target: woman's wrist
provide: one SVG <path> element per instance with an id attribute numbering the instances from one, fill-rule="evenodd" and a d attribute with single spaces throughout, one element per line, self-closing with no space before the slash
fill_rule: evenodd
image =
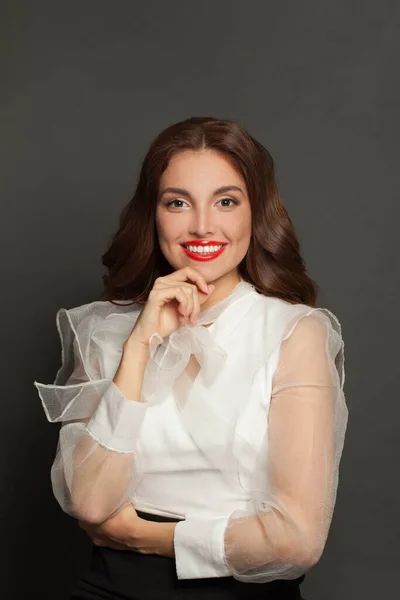
<path id="1" fill-rule="evenodd" d="M 126 357 L 138 360 L 146 363 L 150 356 L 150 349 L 149 344 L 144 344 L 138 341 L 131 335 L 125 342 L 123 345 L 123 358 Z"/>
<path id="2" fill-rule="evenodd" d="M 141 346 L 127 340 L 124 344 L 120 363 L 113 379 L 114 384 L 118 387 L 125 398 L 139 402 L 141 401 L 141 393 L 143 382 L 145 369 L 150 355 L 150 350 L 143 346 Z"/>
<path id="3" fill-rule="evenodd" d="M 144 554 L 155 554 L 172 558 L 175 557 L 174 542 L 174 537 L 176 522 L 159 522 L 149 521 L 145 519 L 141 519 L 135 525 L 132 535 L 132 549 Z"/>

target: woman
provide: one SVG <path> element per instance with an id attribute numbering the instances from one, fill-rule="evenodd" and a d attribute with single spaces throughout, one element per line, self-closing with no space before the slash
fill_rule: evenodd
<path id="1" fill-rule="evenodd" d="M 35 383 L 49 421 L 63 423 L 51 475 L 54 494 L 64 511 L 77 519 L 94 542 L 91 564 L 71 593 L 72 599 L 231 598 L 298 599 L 305 573 L 318 562 L 326 542 L 335 503 L 340 463 L 348 415 L 344 394 L 344 347 L 339 320 L 327 309 L 315 308 L 317 284 L 307 276 L 292 223 L 279 197 L 272 158 L 262 145 L 235 122 L 210 118 L 191 118 L 167 128 L 154 140 L 143 162 L 136 193 L 121 215 L 120 226 L 102 262 L 107 268 L 104 299 L 57 313 L 57 325 L 62 344 L 62 363 L 53 385 Z"/>

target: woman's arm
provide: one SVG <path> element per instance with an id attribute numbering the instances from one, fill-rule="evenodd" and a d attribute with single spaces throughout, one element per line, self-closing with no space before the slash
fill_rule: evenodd
<path id="1" fill-rule="evenodd" d="M 113 516 L 102 523 L 98 524 L 93 524 L 86 521 L 78 521 L 79 526 L 85 531 L 96 545 L 107 546 L 119 550 L 133 550 L 140 553 L 147 554 L 155 554 L 170 557 L 175 557 L 173 538 L 176 523 L 172 522 L 154 522 L 143 519 L 139 517 L 132 504 L 130 504 Z"/>
<path id="2" fill-rule="evenodd" d="M 65 308 L 57 313 L 57 324 L 62 344 L 62 366 L 59 370 L 54 384 L 46 385 L 35 382 L 49 422 L 61 422 L 56 455 L 50 472 L 54 495 L 64 511 L 75 518 L 94 523 L 100 523 L 116 513 L 129 502 L 137 482 L 138 474 L 134 453 L 136 442 L 148 404 L 140 401 L 144 374 L 149 352 L 124 343 L 119 366 L 113 370 L 109 355 L 116 351 L 114 337 L 120 338 L 118 328 L 126 327 L 126 320 L 116 318 L 106 322 L 108 327 L 112 327 L 111 335 L 108 331 L 97 335 L 112 342 L 109 346 L 100 346 L 93 336 L 96 324 L 104 324 L 104 317 L 91 309 L 73 322 Z M 114 377 L 107 377 L 112 372 Z"/>
<path id="3" fill-rule="evenodd" d="M 134 450 L 138 433 L 138 426 L 142 421 L 143 411 L 137 405 L 140 401 L 145 369 L 150 352 L 141 348 L 125 346 L 119 366 L 112 383 L 100 401 L 91 418 L 85 420 L 87 434 L 79 437 L 76 446 L 69 449 L 72 456 L 72 466 L 67 459 L 63 461 L 64 469 L 71 468 L 70 501 L 70 514 L 92 523 L 100 523 L 114 513 L 117 507 L 121 507 L 124 502 L 129 501 L 128 495 L 135 468 Z M 76 424 L 67 427 L 76 429 Z"/>
<path id="4" fill-rule="evenodd" d="M 317 563 L 322 553 L 328 534 L 335 502 L 338 480 L 338 471 L 347 421 L 347 410 L 342 389 L 343 381 L 340 364 L 343 357 L 343 345 L 339 335 L 332 327 L 327 317 L 304 316 L 297 323 L 292 333 L 281 345 L 279 363 L 274 377 L 268 422 L 268 434 L 265 441 L 267 480 L 266 490 L 254 490 L 255 507 L 247 514 L 233 514 L 213 518 L 191 515 L 176 525 L 174 539 L 178 579 L 231 575 L 242 581 L 271 581 L 275 579 L 295 579 Z"/>

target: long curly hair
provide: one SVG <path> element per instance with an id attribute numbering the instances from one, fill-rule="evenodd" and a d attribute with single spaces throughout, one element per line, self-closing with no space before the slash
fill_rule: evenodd
<path id="1" fill-rule="evenodd" d="M 280 198 L 276 179 L 273 159 L 268 150 L 235 121 L 218 119 L 211 117 L 192 117 L 170 126 L 161 132 L 152 142 L 142 163 L 136 188 L 132 198 L 121 212 L 118 229 L 113 236 L 107 250 L 102 256 L 102 264 L 108 269 L 108 273 L 102 276 L 104 287 L 102 298 L 111 302 L 125 301 L 141 304 L 145 303 L 157 277 L 170 274 L 173 269 L 161 252 L 156 229 L 155 217 L 160 179 L 172 156 L 179 151 L 212 149 L 224 154 L 246 182 L 251 209 L 252 233 L 248 251 L 238 267 L 239 275 L 261 294 L 280 298 L 293 304 L 300 303 L 315 306 L 319 286 L 307 275 L 304 261 L 300 254 L 300 247 L 290 218 Z"/>

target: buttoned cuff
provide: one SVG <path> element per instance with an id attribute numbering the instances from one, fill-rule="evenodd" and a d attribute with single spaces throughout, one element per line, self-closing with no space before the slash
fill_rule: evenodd
<path id="1" fill-rule="evenodd" d="M 119 452 L 133 452 L 136 446 L 136 443 L 143 420 L 148 407 L 147 403 L 127 399 L 112 381 L 102 397 L 87 426 L 90 435 L 103 446 L 111 450 Z"/>
<path id="2" fill-rule="evenodd" d="M 176 524 L 174 538 L 176 570 L 178 579 L 204 578 L 228 576 L 233 574 L 225 561 L 224 554 L 224 536 L 229 516 L 218 517 L 187 515 L 185 520 L 180 521 Z"/>

